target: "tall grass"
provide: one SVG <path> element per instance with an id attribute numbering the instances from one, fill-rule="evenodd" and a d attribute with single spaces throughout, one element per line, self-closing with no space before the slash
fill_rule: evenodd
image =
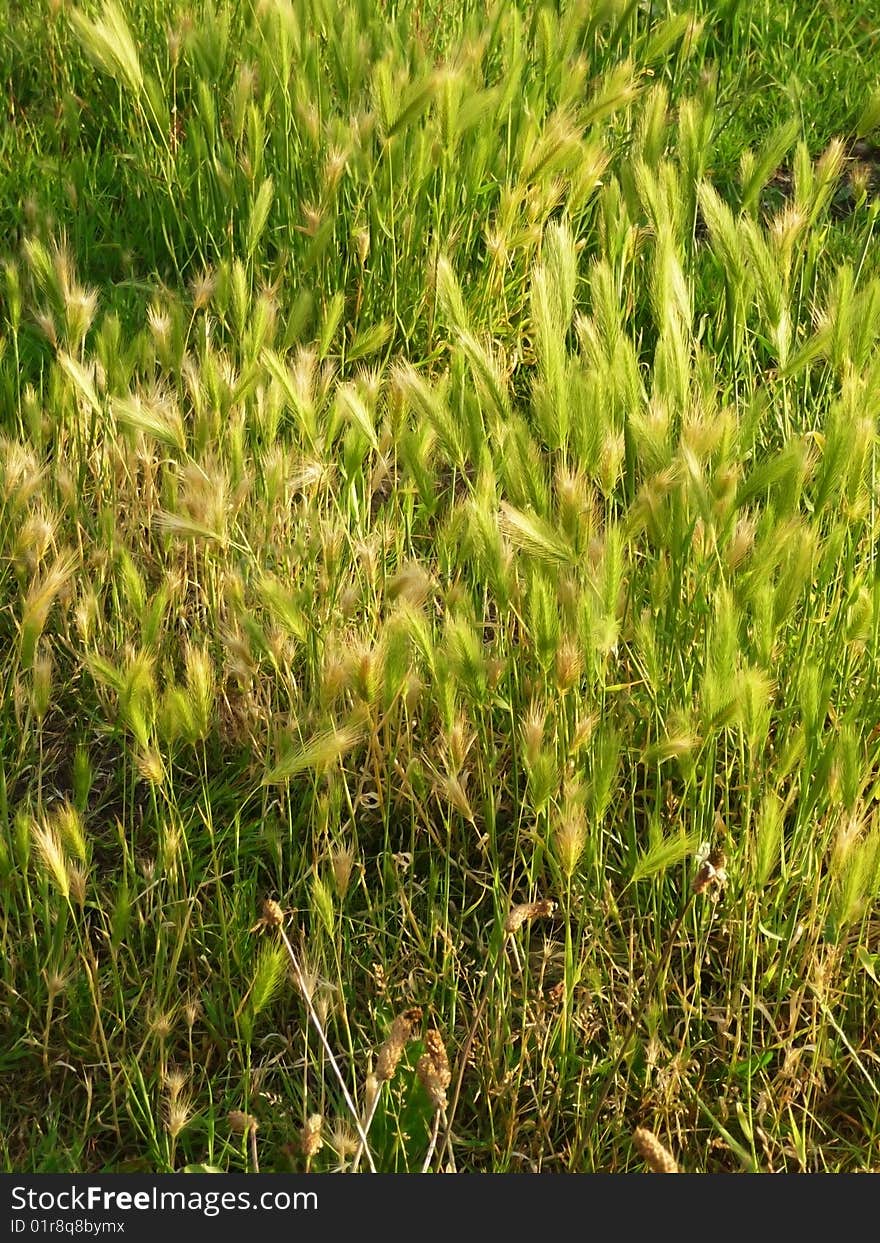
<path id="1" fill-rule="evenodd" d="M 538 7 L 281 0 L 197 6 L 107 3 L 59 7 L 41 33 L 10 9 L 22 47 L 44 46 L 41 87 L 62 118 L 67 199 L 22 206 L 22 241 L 6 255 L 0 309 L 0 638 L 0 856 L 4 1070 L 18 1073 L 16 1099 L 0 1101 L 3 1162 L 10 1168 L 413 1170 L 631 1169 L 654 1148 L 686 1169 L 876 1169 L 878 1125 L 872 1033 L 877 960 L 880 577 L 876 565 L 880 284 L 870 248 L 878 212 L 865 145 L 880 115 L 868 85 L 820 145 L 796 109 L 729 158 L 731 64 L 715 46 L 727 24 L 748 54 L 767 11 L 758 4 L 664 15 L 613 0 Z M 109 160 L 113 177 L 106 251 L 86 223 Z"/>

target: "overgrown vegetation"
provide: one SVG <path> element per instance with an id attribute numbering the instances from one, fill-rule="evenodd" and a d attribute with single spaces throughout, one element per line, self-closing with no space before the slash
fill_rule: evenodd
<path id="1" fill-rule="evenodd" d="M 867 1170 L 879 1165 L 877 1031 L 880 753 L 877 420 L 880 409 L 880 277 L 876 257 L 879 32 L 869 3 L 699 3 L 329 0 L 0 2 L 6 113 L 0 137 L 0 219 L 6 238 L 0 302 L 0 1071 L 0 1150 L 7 1169 L 618 1170 Z"/>

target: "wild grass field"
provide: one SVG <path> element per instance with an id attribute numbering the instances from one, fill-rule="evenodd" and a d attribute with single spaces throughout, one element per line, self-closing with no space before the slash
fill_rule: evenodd
<path id="1" fill-rule="evenodd" d="M 880 25 L 874 0 L 557 0 L 0 0 L 0 1094 L 0 1162 L 12 1171 L 641 1171 L 859 1171 L 880 1169 L 880 805 L 880 462 Z"/>

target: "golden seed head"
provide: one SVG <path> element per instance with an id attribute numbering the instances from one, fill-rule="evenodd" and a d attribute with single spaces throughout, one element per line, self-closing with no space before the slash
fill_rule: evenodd
<path id="1" fill-rule="evenodd" d="M 870 189 L 871 185 L 871 169 L 870 165 L 858 161 L 853 167 L 851 173 L 851 185 L 856 201 L 859 202 L 866 196 Z"/>
<path id="2" fill-rule="evenodd" d="M 448 730 L 444 735 L 452 772 L 458 774 L 461 770 L 468 753 L 476 740 L 476 736 L 462 713 L 456 713 Z"/>
<path id="3" fill-rule="evenodd" d="M 325 163 L 324 170 L 325 181 L 327 188 L 332 189 L 336 187 L 348 164 L 348 153 L 341 148 L 333 146 L 329 149 Z"/>
<path id="4" fill-rule="evenodd" d="M 555 657 L 556 683 L 560 691 L 564 692 L 572 688 L 577 682 L 580 676 L 582 668 L 582 660 L 580 650 L 577 644 L 570 636 L 566 636 L 561 643 Z"/>
<path id="5" fill-rule="evenodd" d="M 49 549 L 56 534 L 57 523 L 41 510 L 30 515 L 21 526 L 15 542 L 15 551 L 18 563 L 24 568 L 32 572 L 39 566 Z"/>
<path id="6" fill-rule="evenodd" d="M 360 1146 L 359 1138 L 353 1127 L 344 1120 L 338 1120 L 329 1135 L 327 1141 L 341 1162 L 353 1158 L 358 1151 Z"/>
<path id="7" fill-rule="evenodd" d="M 177 1067 L 173 1067 L 167 1071 L 164 1077 L 164 1086 L 170 1100 L 176 1100 L 182 1093 L 188 1081 L 188 1073 L 181 1068 Z"/>
<path id="8" fill-rule="evenodd" d="M 371 241 L 369 229 L 364 227 L 359 229 L 354 233 L 353 238 L 361 267 L 365 265 L 369 254 Z"/>
<path id="9" fill-rule="evenodd" d="M 183 42 L 183 36 L 180 29 L 168 27 L 166 31 L 166 38 L 168 51 L 170 59 L 174 66 L 179 61 L 181 49 Z"/>
<path id="10" fill-rule="evenodd" d="M 0 459 L 3 463 L 2 490 L 4 497 L 8 500 L 14 497 L 18 505 L 23 505 L 39 488 L 43 473 L 36 456 L 30 447 L 4 437 L 0 437 Z"/>
<path id="11" fill-rule="evenodd" d="M 717 895 L 727 882 L 726 863 L 726 857 L 723 850 L 716 847 L 710 851 L 707 857 L 700 862 L 692 886 L 694 894 L 698 895 L 707 890 Z"/>
<path id="12" fill-rule="evenodd" d="M 344 899 L 349 887 L 357 856 L 353 848 L 348 846 L 334 848 L 331 853 L 331 867 L 335 888 L 340 899 Z"/>
<path id="13" fill-rule="evenodd" d="M 408 1010 L 394 1019 L 389 1034 L 378 1053 L 375 1075 L 380 1082 L 392 1079 L 407 1044 L 412 1037 L 414 1027 L 422 1021 L 422 1010 L 416 1007 Z"/>
<path id="14" fill-rule="evenodd" d="M 401 599 L 416 609 L 421 608 L 434 588 L 434 581 L 427 569 L 419 561 L 408 561 L 403 564 L 387 585 L 387 593 L 390 599 Z"/>
<path id="15" fill-rule="evenodd" d="M 75 284 L 68 292 L 65 301 L 65 310 L 69 329 L 71 336 L 77 345 L 81 343 L 94 319 L 98 304 L 97 291 L 85 289 Z"/>
<path id="16" fill-rule="evenodd" d="M 537 918 L 544 918 L 552 916 L 556 908 L 556 903 L 551 900 L 543 899 L 534 902 L 521 904 L 514 906 L 509 913 L 504 924 L 504 931 L 508 934 L 514 933 L 525 923 Z"/>
<path id="17" fill-rule="evenodd" d="M 183 1009 L 185 1020 L 189 1029 L 193 1027 L 202 1013 L 201 1003 L 196 998 L 191 998 L 184 1004 Z"/>
<path id="18" fill-rule="evenodd" d="M 431 1058 L 436 1068 L 438 1076 L 444 1082 L 444 1086 L 448 1086 L 451 1077 L 446 1049 L 441 1034 L 435 1027 L 427 1032 L 425 1040 L 426 1051 Z"/>
<path id="19" fill-rule="evenodd" d="M 322 1027 L 326 1027 L 332 1008 L 332 1004 L 333 1000 L 331 990 L 323 985 L 313 997 L 313 1004 L 317 1015 Z"/>
<path id="20" fill-rule="evenodd" d="M 436 1029 L 429 1029 L 425 1039 L 425 1051 L 419 1059 L 417 1066 L 417 1073 L 435 1109 L 442 1110 L 446 1108 L 446 1092 L 452 1079 L 445 1046 L 440 1032 Z"/>
<path id="21" fill-rule="evenodd" d="M 174 1015 L 173 1011 L 157 1012 L 152 1018 L 149 1026 L 150 1034 L 161 1041 L 166 1041 L 173 1032 L 174 1024 Z"/>
<path id="22" fill-rule="evenodd" d="M 323 221 L 323 217 L 319 208 L 312 204 L 304 202 L 302 206 L 304 223 L 300 226 L 295 226 L 309 238 L 314 238 L 318 232 Z"/>
<path id="23" fill-rule="evenodd" d="M 300 958 L 300 967 L 299 982 L 301 990 L 306 998 L 316 1005 L 320 1004 L 322 1009 L 327 1006 L 329 1012 L 329 1002 L 326 991 L 322 989 L 319 993 L 319 985 L 321 981 L 319 973 L 305 955 L 301 953 Z"/>
<path id="24" fill-rule="evenodd" d="M 299 1144 L 302 1155 L 309 1161 L 319 1151 L 323 1143 L 322 1133 L 323 1117 L 319 1114 L 314 1114 L 308 1118 L 300 1133 Z"/>
<path id="25" fill-rule="evenodd" d="M 381 1087 L 380 1081 L 375 1074 L 370 1073 L 366 1077 L 364 1087 L 364 1107 L 367 1114 L 372 1109 Z"/>
<path id="26" fill-rule="evenodd" d="M 675 1174 L 680 1172 L 676 1161 L 653 1132 L 645 1128 L 637 1128 L 633 1134 L 633 1143 L 639 1154 L 652 1171 L 656 1173 Z"/>
<path id="27" fill-rule="evenodd" d="M 165 1109 L 165 1127 L 172 1139 L 176 1139 L 187 1125 L 192 1116 L 192 1101 L 190 1097 L 181 1096 L 167 1101 Z"/>
<path id="28" fill-rule="evenodd" d="M 755 540 L 757 525 L 754 519 L 747 515 L 738 520 L 733 536 L 725 554 L 728 565 L 731 569 L 736 569 L 744 560 L 752 550 Z"/>
<path id="29" fill-rule="evenodd" d="M 49 311 L 45 310 L 34 313 L 34 317 L 36 322 L 47 339 L 53 347 L 57 347 L 58 343 L 58 336 L 54 318 Z"/>
<path id="30" fill-rule="evenodd" d="M 486 662 L 486 672 L 487 682 L 490 689 L 495 689 L 502 677 L 505 671 L 505 661 L 497 657 L 491 657 Z"/>

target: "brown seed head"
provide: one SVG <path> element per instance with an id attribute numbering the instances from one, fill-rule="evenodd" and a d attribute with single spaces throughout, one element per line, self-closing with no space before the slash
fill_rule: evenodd
<path id="1" fill-rule="evenodd" d="M 652 1171 L 656 1173 L 675 1174 L 680 1172 L 676 1161 L 653 1132 L 645 1128 L 637 1128 L 633 1134 L 633 1143 L 639 1154 Z"/>
<path id="2" fill-rule="evenodd" d="M 418 1061 L 417 1073 L 435 1109 L 442 1110 L 447 1107 L 446 1091 L 451 1081 L 451 1074 L 446 1049 L 439 1031 L 431 1028 L 425 1037 L 425 1051 Z"/>
<path id="3" fill-rule="evenodd" d="M 202 1009 L 200 1001 L 195 998 L 190 998 L 185 1003 L 183 1007 L 183 1011 L 188 1028 L 191 1030 L 201 1015 Z"/>
<path id="4" fill-rule="evenodd" d="M 164 1086 L 170 1100 L 177 1100 L 183 1092 L 186 1086 L 189 1077 L 186 1071 L 178 1067 L 173 1067 L 168 1070 L 164 1076 Z"/>
<path id="5" fill-rule="evenodd" d="M 556 908 L 556 903 L 551 900 L 543 899 L 535 902 L 520 904 L 513 907 L 506 918 L 504 925 L 504 930 L 508 935 L 518 931 L 523 924 L 536 918 L 544 918 L 552 916 Z"/>
<path id="6" fill-rule="evenodd" d="M 553 819 L 552 840 L 554 852 L 566 877 L 571 878 L 586 844 L 587 832 L 586 817 L 579 789 L 571 786 L 567 791 L 560 813 Z"/>
<path id="7" fill-rule="evenodd" d="M 394 1019 L 388 1036 L 379 1051 L 375 1074 L 378 1081 L 387 1081 L 393 1078 L 395 1072 L 406 1045 L 412 1037 L 413 1028 L 421 1023 L 422 1011 L 416 1007 L 408 1010 Z"/>
<path id="8" fill-rule="evenodd" d="M 65 990 L 69 982 L 69 974 L 56 969 L 43 972 L 46 981 L 47 991 L 51 1001 Z"/>
<path id="9" fill-rule="evenodd" d="M 581 674 L 582 666 L 582 659 L 579 647 L 573 639 L 566 637 L 562 641 L 556 654 L 555 661 L 556 682 L 560 691 L 565 692 L 573 687 Z"/>
<path id="10" fill-rule="evenodd" d="M 165 1107 L 165 1128 L 174 1141 L 188 1124 L 193 1114 L 192 1101 L 189 1096 L 180 1096 L 175 1099 L 168 1098 Z"/>
<path id="11" fill-rule="evenodd" d="M 175 1019 L 175 1013 L 173 1008 L 166 1011 L 154 1010 L 149 1018 L 149 1034 L 161 1042 L 167 1041 L 174 1031 Z"/>
<path id="12" fill-rule="evenodd" d="M 525 753 L 529 763 L 534 763 L 540 753 L 544 740 L 544 729 L 546 717 L 546 711 L 543 705 L 539 703 L 532 703 L 522 725 L 522 736 Z"/>
<path id="13" fill-rule="evenodd" d="M 328 1138 L 328 1142 L 340 1161 L 345 1161 L 355 1156 L 359 1148 L 359 1138 L 353 1127 L 344 1120 L 338 1120 L 334 1126 Z"/>
<path id="14" fill-rule="evenodd" d="M 70 897 L 78 906 L 83 906 L 85 902 L 88 874 L 83 864 L 70 862 L 68 866 Z"/>
<path id="15" fill-rule="evenodd" d="M 284 913 L 281 907 L 277 901 L 268 898 L 263 905 L 263 919 L 267 927 L 274 928 L 279 928 L 283 926 L 284 920 Z"/>
<path id="16" fill-rule="evenodd" d="M 700 866 L 694 878 L 692 886 L 694 894 L 699 895 L 708 889 L 717 895 L 727 882 L 726 863 L 726 857 L 724 851 L 719 848 L 715 848 Z"/>

